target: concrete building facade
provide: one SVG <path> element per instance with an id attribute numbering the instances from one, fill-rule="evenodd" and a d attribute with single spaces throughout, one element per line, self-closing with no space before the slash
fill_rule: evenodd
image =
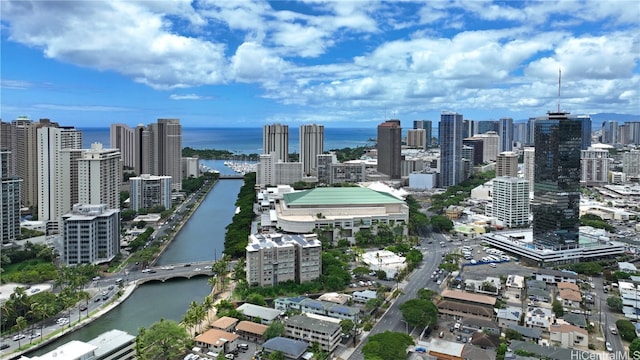
<path id="1" fill-rule="evenodd" d="M 276 157 L 276 161 L 288 162 L 288 148 L 289 136 L 288 125 L 278 124 L 272 124 L 263 126 L 263 154 L 269 154 L 275 151 Z"/>
<path id="2" fill-rule="evenodd" d="M 302 164 L 304 175 L 317 175 L 317 155 L 324 153 L 324 126 L 315 124 L 300 125 L 299 132 L 299 147 L 300 161 Z"/>
<path id="3" fill-rule="evenodd" d="M 401 169 L 402 155 L 401 151 L 402 145 L 402 130 L 400 120 L 392 119 L 393 120 L 388 120 L 378 125 L 377 132 L 377 157 L 378 161 L 377 166 L 378 172 L 382 173 L 388 176 L 392 179 L 400 179 L 401 175 Z"/>
<path id="4" fill-rule="evenodd" d="M 507 227 L 521 227 L 529 224 L 530 205 L 529 196 L 529 184 L 527 180 L 515 177 L 510 177 L 502 176 L 493 179 L 493 188 L 492 215 L 499 223 Z"/>
<path id="5" fill-rule="evenodd" d="M 83 149 L 77 161 L 78 203 L 87 204 L 106 204 L 108 208 L 115 209 L 120 208 L 120 202 L 119 198 L 122 175 L 122 163 L 119 149 L 104 149 L 100 143 L 95 143 L 91 145 L 91 149 Z"/>
<path id="6" fill-rule="evenodd" d="M 0 149 L 0 245 L 12 242 L 16 240 L 20 237 L 20 186 L 22 180 L 13 174 L 10 169 L 11 157 L 11 152 L 6 149 Z"/>
<path id="7" fill-rule="evenodd" d="M 142 176 L 129 178 L 130 190 L 131 209 L 137 211 L 141 209 L 148 209 L 157 206 L 163 206 L 166 210 L 171 208 L 171 176 L 160 176 L 145 174 L 140 175 Z"/>
<path id="8" fill-rule="evenodd" d="M 63 216 L 64 228 L 63 234 L 64 238 L 64 248 L 62 256 L 66 264 L 70 266 L 80 264 L 96 264 L 110 261 L 120 252 L 120 209 L 110 209 L 104 204 L 97 205 L 75 204 L 72 211 Z"/>
<path id="9" fill-rule="evenodd" d="M 251 234 L 246 249 L 247 281 L 250 285 L 265 286 L 274 286 L 282 282 L 293 281 L 300 283 L 316 280 L 320 277 L 322 265 L 321 255 L 322 245 L 315 234 L 294 235 L 284 234 Z"/>
<path id="10" fill-rule="evenodd" d="M 518 155 L 511 151 L 506 151 L 499 154 L 496 160 L 496 177 L 506 176 L 510 177 L 514 177 L 518 176 Z"/>
<path id="11" fill-rule="evenodd" d="M 604 185 L 608 183 L 609 172 L 612 159 L 610 159 L 608 150 L 604 149 L 598 149 L 590 148 L 587 150 L 581 150 L 581 184 L 588 186 L 593 186 Z"/>

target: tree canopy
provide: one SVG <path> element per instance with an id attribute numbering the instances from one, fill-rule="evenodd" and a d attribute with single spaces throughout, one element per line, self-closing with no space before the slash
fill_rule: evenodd
<path id="1" fill-rule="evenodd" d="M 369 336 L 367 344 L 365 344 L 362 350 L 365 360 L 377 360 L 400 359 L 405 359 L 407 355 L 406 352 L 407 347 L 415 343 L 413 340 L 408 334 L 386 331 L 384 332 Z"/>
<path id="2" fill-rule="evenodd" d="M 148 360 L 181 359 L 184 355 L 191 347 L 192 341 L 186 330 L 173 321 L 161 319 L 160 321 L 155 323 L 148 329 L 144 328 L 140 328 L 138 336 L 136 338 L 136 350 L 138 359 Z"/>
<path id="3" fill-rule="evenodd" d="M 437 322 L 438 310 L 434 303 L 432 301 L 423 299 L 411 299 L 400 305 L 400 309 L 406 322 L 412 326 L 422 328 L 433 325 Z"/>

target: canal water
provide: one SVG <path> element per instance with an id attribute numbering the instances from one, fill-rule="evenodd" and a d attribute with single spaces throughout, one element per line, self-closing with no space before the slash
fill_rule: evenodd
<path id="1" fill-rule="evenodd" d="M 163 283 L 155 282 L 147 283 L 137 288 L 127 300 L 117 307 L 90 324 L 33 352 L 28 355 L 41 355 L 71 340 L 89 341 L 107 330 L 116 329 L 126 331 L 136 336 L 140 327 L 148 327 L 162 318 L 179 322 L 183 317 L 192 301 L 201 302 L 211 291 L 207 277 L 196 277 L 192 279 L 175 279 Z M 235 209 L 235 202 L 243 181 L 239 180 L 220 180 L 212 189 L 158 261 L 158 265 L 196 261 L 213 260 L 220 257 L 224 246 L 225 227 L 231 222 Z M 224 174 L 232 174 L 233 171 L 224 166 L 223 161 L 209 160 L 201 163 Z"/>

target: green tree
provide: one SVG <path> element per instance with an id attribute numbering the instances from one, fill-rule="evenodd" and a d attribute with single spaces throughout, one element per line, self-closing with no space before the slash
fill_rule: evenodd
<path id="1" fill-rule="evenodd" d="M 345 334 L 350 334 L 350 332 L 354 329 L 355 325 L 355 324 L 352 320 L 348 319 L 344 319 L 340 321 L 340 325 L 342 329 L 342 333 Z"/>
<path id="2" fill-rule="evenodd" d="M 416 327 L 423 328 L 434 325 L 437 322 L 438 310 L 431 300 L 417 299 L 411 299 L 400 305 L 400 309 L 403 315 L 404 320 L 410 325 Z"/>
<path id="3" fill-rule="evenodd" d="M 362 349 L 365 360 L 376 360 L 399 359 L 404 359 L 408 356 L 406 350 L 409 346 L 414 344 L 413 339 L 408 334 L 386 331 L 383 333 L 379 333 L 369 337 L 367 342 Z"/>
<path id="4" fill-rule="evenodd" d="M 278 321 L 273 321 L 268 327 L 265 331 L 263 336 L 265 341 L 266 340 L 280 336 L 284 335 L 285 329 L 284 324 Z"/>
<path id="5" fill-rule="evenodd" d="M 640 359 L 640 338 L 637 338 L 633 340 L 629 346 L 629 359 L 633 359 L 636 360 Z"/>
<path id="6" fill-rule="evenodd" d="M 561 302 L 557 300 L 554 300 L 552 303 L 552 310 L 555 314 L 557 319 L 558 318 L 561 318 L 564 314 L 564 310 Z"/>
<path id="7" fill-rule="evenodd" d="M 453 229 L 453 222 L 445 216 L 441 215 L 436 215 L 431 218 L 431 224 L 434 230 L 444 233 L 448 232 Z"/>
<path id="8" fill-rule="evenodd" d="M 139 333 L 136 338 L 136 348 L 138 359 L 147 360 L 153 360 L 176 359 L 185 354 L 192 346 L 192 341 L 186 330 L 173 321 L 161 319 L 160 321 L 155 323 L 148 329 L 144 328 L 140 328 Z"/>
<path id="9" fill-rule="evenodd" d="M 623 307 L 623 303 L 621 298 L 617 296 L 609 296 L 606 302 L 609 307 L 613 310 L 617 311 L 618 312 L 622 312 Z"/>
<path id="10" fill-rule="evenodd" d="M 269 360 L 285 360 L 285 356 L 283 352 L 279 351 L 275 351 L 275 352 L 270 353 L 268 357 Z"/>
<path id="11" fill-rule="evenodd" d="M 616 326 L 621 338 L 626 341 L 630 342 L 637 338 L 635 331 L 635 326 L 631 321 L 624 319 L 620 319 L 616 321 Z"/>
<path id="12" fill-rule="evenodd" d="M 264 296 L 261 295 L 256 293 L 251 293 L 246 297 L 246 301 L 249 303 L 260 306 L 265 306 L 266 304 L 266 300 L 265 302 Z"/>
<path id="13" fill-rule="evenodd" d="M 28 325 L 27 321 L 24 316 L 19 316 L 16 320 L 15 328 L 19 333 L 23 333 L 25 329 L 26 329 Z M 19 348 L 20 346 L 20 340 L 19 338 L 18 346 Z"/>

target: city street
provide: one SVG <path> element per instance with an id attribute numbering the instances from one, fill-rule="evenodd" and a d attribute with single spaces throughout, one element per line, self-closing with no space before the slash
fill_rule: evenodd
<path id="1" fill-rule="evenodd" d="M 444 235 L 437 233 L 432 233 L 429 237 L 422 239 L 421 244 L 423 251 L 424 257 L 422 265 L 418 268 L 403 282 L 404 286 L 401 286 L 402 293 L 392 304 L 385 313 L 378 321 L 369 333 L 368 336 L 387 331 L 400 332 L 407 332 L 407 326 L 398 307 L 406 301 L 416 298 L 418 289 L 427 288 L 440 292 L 439 285 L 431 280 L 430 276 L 438 267 L 442 258 L 442 254 L 450 251 L 453 245 L 452 243 L 448 242 Z M 364 357 L 361 351 L 362 347 L 366 342 L 366 338 L 363 339 L 349 358 L 351 360 L 363 360 Z M 409 328 L 410 333 L 415 336 L 419 336 L 423 329 L 413 329 Z M 445 247 L 442 247 L 438 242 L 444 241 Z M 429 245 L 427 241 L 433 241 Z"/>

